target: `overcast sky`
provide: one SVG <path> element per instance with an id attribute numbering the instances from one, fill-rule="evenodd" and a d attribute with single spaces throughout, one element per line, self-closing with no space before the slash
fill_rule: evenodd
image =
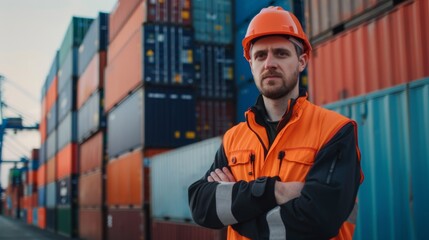
<path id="1" fill-rule="evenodd" d="M 110 13 L 118 0 L 0 0 L 0 74 L 7 79 L 2 85 L 2 99 L 9 107 L 3 111 L 4 117 L 16 117 L 18 113 L 22 116 L 26 125 L 33 125 L 39 121 L 41 114 L 40 101 L 42 87 L 56 51 L 60 46 L 72 16 L 78 16 L 95 18 L 100 11 Z M 38 148 L 40 144 L 40 137 L 37 131 L 29 131 L 15 133 L 8 130 L 3 147 L 3 160 L 16 160 L 23 155 L 29 156 L 32 148 Z M 1 187 L 6 188 L 8 171 L 12 164 L 1 164 Z"/>

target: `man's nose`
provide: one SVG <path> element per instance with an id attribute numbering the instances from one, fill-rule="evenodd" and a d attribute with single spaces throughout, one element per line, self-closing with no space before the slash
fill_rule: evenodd
<path id="1" fill-rule="evenodd" d="M 265 60 L 265 69 L 269 69 L 276 68 L 277 66 L 277 61 L 273 54 L 270 52 L 269 51 Z"/>

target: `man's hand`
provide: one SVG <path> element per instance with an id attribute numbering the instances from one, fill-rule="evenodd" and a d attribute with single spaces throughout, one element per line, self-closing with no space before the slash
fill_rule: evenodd
<path id="1" fill-rule="evenodd" d="M 275 196 L 277 204 L 281 205 L 301 195 L 301 191 L 305 183 L 301 182 L 284 182 L 276 181 L 275 186 Z"/>
<path id="2" fill-rule="evenodd" d="M 221 171 L 221 169 L 216 169 L 209 174 L 211 175 L 207 177 L 208 182 L 236 182 L 235 178 L 232 174 L 227 167 L 223 167 Z"/>

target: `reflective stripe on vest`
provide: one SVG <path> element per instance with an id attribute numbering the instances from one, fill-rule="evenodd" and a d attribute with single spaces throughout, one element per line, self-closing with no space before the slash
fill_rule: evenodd
<path id="1" fill-rule="evenodd" d="M 357 215 L 358 213 L 358 206 L 356 202 L 355 204 L 352 211 L 349 216 L 347 220 L 347 222 L 354 224 L 356 224 Z"/>
<path id="2" fill-rule="evenodd" d="M 269 229 L 269 240 L 286 240 L 286 230 L 280 214 L 280 206 L 277 206 L 277 207 L 269 211 L 266 217 Z"/>
<path id="3" fill-rule="evenodd" d="M 238 223 L 238 222 L 235 218 L 232 213 L 231 206 L 232 208 L 232 192 L 234 183 L 233 182 L 229 183 L 223 182 L 217 185 L 215 196 L 216 196 L 216 210 L 218 217 L 222 223 L 225 226 L 233 224 Z"/>

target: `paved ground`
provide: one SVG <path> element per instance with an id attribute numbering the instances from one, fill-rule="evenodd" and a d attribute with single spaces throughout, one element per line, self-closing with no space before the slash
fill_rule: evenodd
<path id="1" fill-rule="evenodd" d="M 35 226 L 30 225 L 23 221 L 14 219 L 0 215 L 0 239 L 3 240 L 66 240 L 66 239 L 70 240 L 71 239 L 46 230 L 43 230 Z"/>

